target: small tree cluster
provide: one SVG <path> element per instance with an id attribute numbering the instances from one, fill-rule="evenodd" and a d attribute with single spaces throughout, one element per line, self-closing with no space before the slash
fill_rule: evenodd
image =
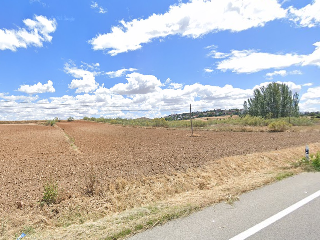
<path id="1" fill-rule="evenodd" d="M 274 118 L 294 116 L 299 116 L 299 97 L 298 93 L 291 94 L 293 93 L 286 84 L 281 84 L 272 82 L 266 87 L 260 87 L 260 89 L 255 89 L 253 98 L 251 98 L 244 102 L 244 113 L 253 116 L 260 116 L 266 118 Z"/>

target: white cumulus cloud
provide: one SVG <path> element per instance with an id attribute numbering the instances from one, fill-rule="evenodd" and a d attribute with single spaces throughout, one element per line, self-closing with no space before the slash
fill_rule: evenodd
<path id="1" fill-rule="evenodd" d="M 301 100 L 316 99 L 320 100 L 320 87 L 316 87 L 312 88 L 308 88 L 307 92 L 302 95 Z"/>
<path id="2" fill-rule="evenodd" d="M 274 76 L 279 76 L 284 77 L 288 75 L 301 75 L 302 73 L 301 71 L 297 70 L 290 71 L 288 72 L 285 70 L 278 70 L 280 71 L 275 71 L 271 73 L 267 73 L 266 76 L 267 78 L 271 80 L 271 78 L 272 80 Z"/>
<path id="3" fill-rule="evenodd" d="M 304 60 L 302 64 L 302 66 L 313 65 L 320 67 L 320 42 L 315 42 L 317 43 L 312 44 L 316 47 L 314 52 L 309 55 L 305 56 Z"/>
<path id="4" fill-rule="evenodd" d="M 51 42 L 52 38 L 51 33 L 55 32 L 57 25 L 56 19 L 49 19 L 44 16 L 39 16 L 35 15 L 34 19 L 27 19 L 23 20 L 23 21 L 27 28 L 20 28 L 17 30 L 0 29 L 0 50 L 6 50 L 6 49 L 10 50 L 15 51 L 19 48 L 26 48 L 29 46 L 43 47 L 43 42 Z"/>
<path id="5" fill-rule="evenodd" d="M 204 71 L 208 73 L 214 72 L 213 71 L 213 70 L 209 68 L 205 68 Z"/>
<path id="6" fill-rule="evenodd" d="M 34 85 L 21 85 L 19 89 L 16 91 L 24 92 L 28 94 L 32 94 L 43 93 L 51 92 L 51 93 L 55 92 L 55 88 L 53 86 L 53 82 L 51 80 L 47 80 L 49 81 L 45 84 L 40 83 L 40 82 Z"/>
<path id="7" fill-rule="evenodd" d="M 274 54 L 258 52 L 251 50 L 245 50 L 241 51 L 233 50 L 230 57 L 218 63 L 217 69 L 224 71 L 230 70 L 237 73 L 252 73 L 257 72 L 263 70 L 274 68 L 282 68 L 300 64 L 303 62 L 304 57 L 296 54 Z"/>
<path id="8" fill-rule="evenodd" d="M 283 77 L 288 75 L 286 74 L 288 74 L 286 70 L 278 70 L 280 71 L 275 71 L 271 73 L 267 73 L 266 76 L 268 79 L 273 79 L 273 77 L 279 75 Z"/>
<path id="9" fill-rule="evenodd" d="M 107 75 L 111 78 L 115 78 L 123 76 L 126 72 L 132 72 L 138 70 L 134 68 L 130 68 L 128 69 L 124 68 L 116 71 L 111 71 L 104 73 Z"/>
<path id="10" fill-rule="evenodd" d="M 136 50 L 141 48 L 143 44 L 150 42 L 154 39 L 166 37 L 170 35 L 179 35 L 187 37 L 197 38 L 207 33 L 227 30 L 236 32 L 246 30 L 255 27 L 264 26 L 267 22 L 286 17 L 287 10 L 283 9 L 277 0 L 262 0 L 258 1 L 246 0 L 192 0 L 187 3 L 181 3 L 171 6 L 167 12 L 163 14 L 154 14 L 145 19 L 137 19 L 127 22 L 123 20 L 120 21 L 121 26 L 113 26 L 110 33 L 100 34 L 89 41 L 94 50 L 108 50 L 108 53 L 113 56 L 125 52 Z"/>
<path id="11" fill-rule="evenodd" d="M 151 93 L 157 91 L 162 84 L 155 76 L 151 75 L 145 75 L 138 73 L 133 73 L 125 75 L 127 80 L 129 82 L 124 84 L 123 83 L 119 83 L 110 89 L 113 92 L 122 95 L 143 94 Z"/>
<path id="12" fill-rule="evenodd" d="M 289 9 L 289 19 L 293 21 L 298 25 L 303 27 L 307 27 L 311 28 L 312 27 L 319 26 L 320 24 L 320 0 L 314 0 L 312 3 L 300 9 L 298 9 L 291 7 Z"/>
<path id="13" fill-rule="evenodd" d="M 233 50 L 228 54 L 223 55 L 227 58 L 217 63 L 217 69 L 224 71 L 230 70 L 237 73 L 252 73 L 264 70 L 271 69 L 283 68 L 293 66 L 303 66 L 312 65 L 320 67 L 320 42 L 317 42 L 313 45 L 316 47 L 313 53 L 306 55 L 301 55 L 293 53 L 279 54 L 268 53 L 262 52 L 258 52 L 254 50 L 244 50 L 240 51 L 236 50 Z M 284 74 L 283 69 L 282 72 L 278 72 L 279 75 Z M 292 73 L 293 74 L 300 74 L 298 72 Z"/>
<path id="14" fill-rule="evenodd" d="M 320 111 L 320 86 L 316 86 L 318 87 L 314 87 L 308 88 L 306 93 L 305 93 L 301 96 L 300 109 L 303 111 L 307 111 L 311 112 Z"/>
<path id="15" fill-rule="evenodd" d="M 72 80 L 71 84 L 69 84 L 69 88 L 72 89 L 76 89 L 76 93 L 81 93 L 83 92 L 88 93 L 93 91 L 97 89 L 99 85 L 95 80 L 95 76 L 99 73 L 93 72 L 79 68 L 77 68 L 74 64 L 66 63 L 65 66 L 65 72 L 76 78 Z"/>

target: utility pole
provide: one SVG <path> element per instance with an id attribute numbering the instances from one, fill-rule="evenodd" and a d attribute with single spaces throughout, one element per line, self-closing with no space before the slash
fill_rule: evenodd
<path id="1" fill-rule="evenodd" d="M 193 128 L 192 121 L 192 117 L 191 104 L 190 105 L 190 117 L 191 127 L 192 135 L 190 136 L 193 136 Z"/>

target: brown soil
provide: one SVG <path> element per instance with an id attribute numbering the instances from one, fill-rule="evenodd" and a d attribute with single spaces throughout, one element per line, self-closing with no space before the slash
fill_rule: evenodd
<path id="1" fill-rule="evenodd" d="M 158 128 L 135 128 L 81 121 L 56 123 L 58 127 L 31 125 L 0 125 L 0 190 L 1 194 L 0 203 L 0 224 L 6 221 L 7 227 L 4 231 L 9 233 L 11 228 L 16 230 L 27 224 L 38 227 L 52 225 L 49 219 L 56 219 L 55 225 L 65 211 L 81 206 L 88 212 L 92 209 L 100 209 L 101 204 L 107 205 L 105 212 L 101 212 L 101 216 L 109 211 L 120 211 L 128 207 L 135 207 L 134 202 L 127 206 L 123 203 L 112 207 L 121 198 L 116 198 L 131 181 L 139 182 L 139 186 L 148 179 L 154 181 L 159 176 L 165 176 L 169 179 L 178 173 L 187 173 L 191 169 L 203 169 L 219 159 L 226 157 L 278 150 L 320 142 L 320 132 L 291 132 L 279 133 L 257 132 L 226 132 L 198 131 L 193 138 L 188 131 Z M 38 203 L 42 196 L 44 183 L 50 179 L 56 180 L 63 193 L 60 197 L 60 203 L 52 207 L 41 207 Z M 94 197 L 86 196 L 86 189 L 90 180 L 94 179 Z M 113 193 L 113 198 L 106 201 L 105 192 Z M 153 199 L 164 199 L 159 196 Z M 205 184 L 199 188 L 206 188 Z"/>
<path id="2" fill-rule="evenodd" d="M 190 133 L 186 131 L 158 128 L 136 128 L 117 126 L 87 122 L 76 122 L 72 123 L 58 123 L 58 126 L 62 128 L 68 135 L 74 138 L 75 144 L 87 159 L 95 165 L 99 166 L 100 171 L 105 171 L 105 177 L 131 177 L 143 175 L 146 176 L 185 170 L 191 167 L 201 167 L 217 159 L 230 156 L 241 155 L 258 152 L 263 152 L 297 146 L 320 141 L 320 134 L 316 132 L 290 132 L 278 133 L 260 132 L 256 133 L 252 132 L 222 132 L 202 131 L 196 132 L 195 137 L 190 137 Z"/>

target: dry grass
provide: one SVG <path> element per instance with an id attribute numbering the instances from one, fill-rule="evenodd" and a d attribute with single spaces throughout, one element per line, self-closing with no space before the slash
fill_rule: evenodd
<path id="1" fill-rule="evenodd" d="M 247 126 L 228 124 L 218 124 L 209 127 L 206 129 L 218 132 L 268 132 L 268 127 L 264 126 Z"/>
<path id="2" fill-rule="evenodd" d="M 288 176 L 301 172 L 301 168 L 294 168 L 293 163 L 304 156 L 304 146 L 276 151 L 229 157 L 218 160 L 202 168 L 196 168 L 170 175 L 165 174 L 137 179 L 131 181 L 120 178 L 106 186 L 100 186 L 102 190 L 100 192 L 105 198 L 88 198 L 79 199 L 71 205 L 65 205 L 60 209 L 66 209 L 56 221 L 44 219 L 47 227 L 41 231 L 39 227 L 36 232 L 25 238 L 26 239 L 120 239 L 131 234 L 167 221 L 177 217 L 187 215 L 200 208 L 223 201 L 232 204 L 241 193 L 245 192 L 278 180 L 280 176 Z M 96 203 L 96 209 L 89 212 L 85 207 L 85 201 Z M 320 150 L 320 143 L 309 144 L 310 149 L 315 152 Z M 31 223 L 26 223 L 27 226 L 35 226 Z M 53 211 L 50 207 L 46 211 Z M 53 229 L 49 230 L 51 225 Z M 57 228 L 54 226 L 62 226 Z"/>

